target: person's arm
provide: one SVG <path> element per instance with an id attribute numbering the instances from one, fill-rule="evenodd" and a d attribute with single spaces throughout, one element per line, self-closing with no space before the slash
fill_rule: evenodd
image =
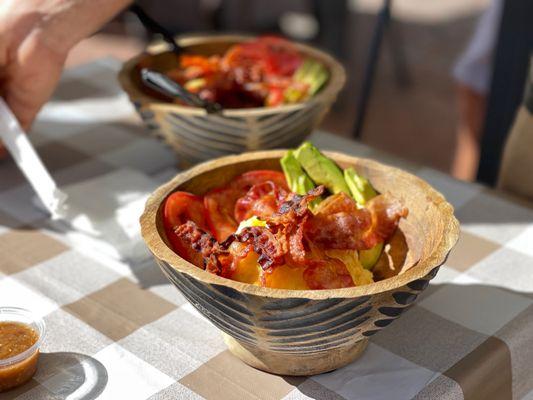
<path id="1" fill-rule="evenodd" d="M 130 0 L 3 0 L 0 3 L 0 94 L 6 101 L 25 129 L 29 128 L 38 111 L 51 95 L 57 84 L 68 52 L 80 41 L 95 32 L 131 2 Z"/>

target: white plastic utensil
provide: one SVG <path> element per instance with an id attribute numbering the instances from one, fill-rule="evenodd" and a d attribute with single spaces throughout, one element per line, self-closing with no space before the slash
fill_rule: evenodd
<path id="1" fill-rule="evenodd" d="M 0 138 L 12 156 L 16 163 L 28 180 L 39 197 L 54 219 L 61 218 L 66 215 L 66 207 L 65 202 L 67 198 L 66 194 L 59 190 L 56 184 L 43 164 L 31 143 L 8 106 L 0 96 Z"/>

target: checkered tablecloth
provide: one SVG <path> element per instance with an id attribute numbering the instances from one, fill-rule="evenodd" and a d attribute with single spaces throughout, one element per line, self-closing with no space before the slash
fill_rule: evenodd
<path id="1" fill-rule="evenodd" d="M 367 350 L 358 361 L 334 372 L 308 378 L 287 378 L 270 375 L 246 366 L 228 352 L 217 329 L 206 320 L 167 282 L 144 248 L 134 257 L 110 252 L 97 250 L 108 242 L 106 234 L 138 241 L 137 218 L 147 193 L 177 172 L 175 156 L 161 143 L 149 137 L 116 82 L 117 62 L 107 59 L 66 72 L 52 100 L 42 112 L 31 133 L 31 141 L 62 188 L 73 193 L 70 199 L 91 210 L 91 218 L 98 218 L 97 231 L 90 239 L 71 226 L 50 222 L 12 161 L 0 161 L 0 304 L 27 307 L 43 317 L 48 327 L 38 371 L 28 385 L 0 395 L 0 399 L 165 399 L 188 398 L 227 399 L 522 399 L 533 399 L 533 208 L 477 185 L 461 183 L 441 173 L 395 159 L 362 145 L 324 133 L 315 133 L 311 139 L 320 147 L 377 159 L 406 169 L 429 181 L 453 203 L 462 225 L 462 236 L 453 253 L 417 303 L 397 321 L 373 337 Z"/>

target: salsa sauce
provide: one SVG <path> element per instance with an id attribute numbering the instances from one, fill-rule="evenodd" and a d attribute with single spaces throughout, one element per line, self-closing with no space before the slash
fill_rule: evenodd
<path id="1" fill-rule="evenodd" d="M 28 349 L 36 343 L 39 337 L 38 333 L 33 328 L 26 324 L 8 321 L 6 322 L 0 322 L 0 360 L 7 359 L 23 352 Z"/>
<path id="2" fill-rule="evenodd" d="M 39 335 L 36 330 L 26 324 L 17 322 L 5 321 L 0 323 L 0 392 L 13 388 L 22 384 L 29 380 L 35 372 L 39 353 L 38 350 L 24 359 L 14 363 L 5 363 L 8 359 L 20 354 L 29 349 L 38 341 Z"/>

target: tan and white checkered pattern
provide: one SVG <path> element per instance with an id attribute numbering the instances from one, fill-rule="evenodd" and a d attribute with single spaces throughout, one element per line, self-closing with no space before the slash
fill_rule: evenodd
<path id="1" fill-rule="evenodd" d="M 44 317 L 48 330 L 37 374 L 29 384 L 0 396 L 4 399 L 62 399 L 66 398 L 145 399 L 205 398 L 210 399 L 492 399 L 533 399 L 533 208 L 476 185 L 460 183 L 439 172 L 398 160 L 365 146 L 319 132 L 311 138 L 320 147 L 378 159 L 414 172 L 442 191 L 455 206 L 462 225 L 462 236 L 455 250 L 416 305 L 391 326 L 372 337 L 371 343 L 361 359 L 340 370 L 306 379 L 273 376 L 246 366 L 227 351 L 218 332 L 169 284 L 152 261 L 142 257 L 125 261 L 98 251 L 71 228 L 50 222 L 14 164 L 9 160 L 0 162 L 0 305 L 21 305 Z M 111 193 L 124 204 L 141 199 L 145 192 L 135 196 L 136 181 L 147 191 L 176 173 L 174 155 L 160 143 L 147 136 L 116 82 L 117 62 L 104 60 L 67 72 L 51 103 L 44 109 L 30 136 L 43 160 L 63 188 L 80 188 L 89 208 L 96 201 L 104 235 L 107 219 L 117 218 L 117 204 L 101 193 Z"/>

